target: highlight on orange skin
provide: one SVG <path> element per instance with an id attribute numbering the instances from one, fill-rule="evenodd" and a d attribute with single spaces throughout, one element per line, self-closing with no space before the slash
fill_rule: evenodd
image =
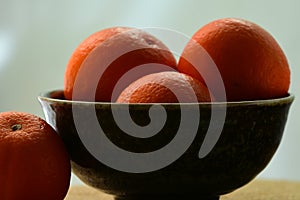
<path id="1" fill-rule="evenodd" d="M 88 39 L 84 40 L 74 52 L 70 59 L 65 76 L 65 87 L 64 92 L 66 100 L 67 99 L 91 101 L 99 101 L 108 102 L 117 100 L 112 98 L 112 94 L 118 81 L 121 77 L 132 69 L 141 66 L 146 66 L 144 73 L 138 74 L 128 78 L 127 84 L 129 84 L 138 78 L 145 75 L 145 72 L 150 73 L 164 71 L 168 68 L 168 70 L 175 70 L 177 67 L 176 59 L 167 47 L 163 43 L 153 36 L 140 29 L 119 27 L 113 27 L 98 32 L 90 36 Z M 121 88 L 118 88 L 119 94 L 127 85 L 123 84 Z M 76 95 L 73 96 L 73 91 L 75 86 L 75 82 L 77 83 L 76 90 Z"/>
<path id="2" fill-rule="evenodd" d="M 199 57 L 201 65 L 197 66 L 193 66 L 188 60 L 195 59 L 194 54 L 196 54 L 197 49 L 195 44 L 202 46 L 214 61 L 222 77 L 224 84 L 228 101 L 254 100 L 276 98 L 286 96 L 288 92 L 290 83 L 290 71 L 287 59 L 283 51 L 271 34 L 256 24 L 242 19 L 228 18 L 224 18 L 213 21 L 205 25 L 194 34 L 184 49 L 178 64 L 178 71 L 188 74 L 203 82 L 203 78 L 198 72 L 207 76 L 206 79 L 214 80 L 214 75 L 209 73 L 210 67 Z"/>

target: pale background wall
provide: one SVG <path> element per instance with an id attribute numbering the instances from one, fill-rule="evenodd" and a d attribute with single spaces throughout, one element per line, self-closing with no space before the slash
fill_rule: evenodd
<path id="1" fill-rule="evenodd" d="M 210 0 L 203 1 L 181 0 L 176 1 L 172 0 L 130 0 L 126 1 L 118 0 L 79 1 L 71 0 L 64 1 L 54 0 L 0 0 L 0 111 L 15 110 L 28 112 L 42 116 L 42 112 L 37 100 L 37 96 L 40 92 L 52 89 L 63 88 L 63 76 L 66 64 L 71 53 L 78 43 L 92 33 L 104 28 L 114 26 L 151 27 L 160 27 L 172 29 L 190 36 L 201 26 L 214 19 L 225 17 L 240 17 L 256 22 L 272 33 L 284 50 L 288 58 L 292 72 L 292 82 L 290 91 L 300 98 L 299 80 L 300 76 L 300 28 L 299 24 L 300 14 L 300 1 L 294 0 L 277 1 L 271 0 L 262 1 L 258 0 L 245 1 L 237 0 L 216 1 Z M 300 180 L 300 157 L 299 153 L 300 147 L 300 125 L 299 121 L 300 113 L 300 107 L 298 98 L 296 98 L 291 110 L 283 140 L 274 158 L 265 170 L 259 176 L 263 178 Z M 72 184 L 80 184 L 79 180 L 73 176 Z"/>

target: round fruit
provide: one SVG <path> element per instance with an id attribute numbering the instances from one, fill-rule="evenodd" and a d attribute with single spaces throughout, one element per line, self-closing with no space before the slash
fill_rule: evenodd
<path id="1" fill-rule="evenodd" d="M 280 97 L 287 95 L 290 82 L 290 71 L 288 62 L 283 51 L 273 37 L 265 30 L 259 26 L 251 22 L 241 19 L 226 18 L 217 20 L 211 22 L 199 29 L 193 36 L 185 48 L 179 61 L 178 68 L 179 71 L 190 75 L 202 81 L 204 80 L 201 75 L 210 80 L 214 80 L 214 74 L 209 72 L 214 66 L 205 63 L 205 59 L 199 55 L 199 45 L 204 48 L 209 55 L 213 60 L 217 67 L 223 80 L 228 101 L 249 100 L 266 99 Z M 194 66 L 190 63 L 191 59 L 200 65 Z"/>
<path id="2" fill-rule="evenodd" d="M 75 50 L 70 59 L 66 69 L 64 94 L 66 99 L 92 101 L 115 101 L 123 89 L 135 80 L 147 74 L 157 72 L 169 70 L 174 70 L 177 66 L 176 59 L 166 46 L 156 38 L 142 30 L 133 28 L 123 27 L 112 27 L 95 33 L 90 36 L 79 45 Z M 120 84 L 118 83 L 125 74 L 127 75 Z M 133 69 L 139 67 L 143 67 L 143 69 L 134 71 Z"/>
<path id="3" fill-rule="evenodd" d="M 147 75 L 137 80 L 131 84 L 122 92 L 116 102 L 123 103 L 173 103 L 206 102 L 211 101 L 210 94 L 206 86 L 197 80 L 188 75 L 177 72 L 161 72 Z"/>
<path id="4" fill-rule="evenodd" d="M 5 200 L 18 200 L 22 199 L 39 200 L 63 200 L 69 188 L 71 171 L 70 162 L 68 155 L 60 138 L 52 128 L 43 120 L 36 116 L 27 113 L 17 112 L 4 112 L 0 114 L 0 190 L 0 199 Z"/>

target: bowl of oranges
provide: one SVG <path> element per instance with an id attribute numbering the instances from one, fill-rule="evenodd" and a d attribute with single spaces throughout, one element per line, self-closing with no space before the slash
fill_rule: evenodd
<path id="1" fill-rule="evenodd" d="M 143 30 L 125 27 L 113 27 L 96 32 L 83 41 L 74 52 L 69 60 L 65 76 L 65 89 L 46 92 L 38 96 L 47 122 L 53 126 L 62 139 L 70 156 L 73 172 L 85 183 L 104 192 L 114 195 L 116 199 L 186 199 L 194 197 L 209 200 L 219 199 L 221 195 L 231 192 L 253 180 L 268 164 L 279 146 L 294 96 L 289 93 L 290 71 L 286 57 L 276 41 L 266 30 L 251 22 L 241 19 L 225 18 L 208 23 L 197 31 L 186 45 L 178 61 L 174 57 L 171 51 L 160 40 Z"/>

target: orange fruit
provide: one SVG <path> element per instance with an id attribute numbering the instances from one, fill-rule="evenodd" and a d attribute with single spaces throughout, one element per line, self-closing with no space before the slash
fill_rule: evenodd
<path id="1" fill-rule="evenodd" d="M 52 127 L 39 117 L 27 113 L 17 112 L 4 112 L 0 114 L 0 200 L 18 200 L 22 199 L 39 200 L 63 200 L 69 188 L 71 171 L 70 162 L 68 155 L 60 138 L 52 128 Z"/>
<path id="2" fill-rule="evenodd" d="M 199 45 L 204 48 L 216 65 L 223 80 L 228 101 L 267 99 L 281 97 L 287 95 L 290 83 L 290 71 L 287 59 L 283 51 L 271 34 L 257 24 L 242 19 L 228 18 L 224 18 L 210 22 L 198 30 L 192 37 L 184 49 L 178 64 L 178 71 L 188 74 L 204 82 L 204 77 L 213 81 L 215 74 L 211 73 L 212 67 L 199 52 Z M 190 61 L 197 64 L 197 66 L 193 66 Z"/>
<path id="3" fill-rule="evenodd" d="M 128 86 L 120 95 L 117 100 L 117 102 L 122 103 L 173 103 L 206 102 L 211 101 L 210 94 L 206 86 L 197 80 L 192 77 L 188 75 L 177 72 L 160 72 L 147 75 L 137 80 Z"/>
<path id="4" fill-rule="evenodd" d="M 175 57 L 163 43 L 153 36 L 142 30 L 134 28 L 124 27 L 113 27 L 107 29 L 101 30 L 93 34 L 86 39 L 77 47 L 69 60 L 65 74 L 65 81 L 64 94 L 66 99 L 92 101 L 115 101 L 122 90 L 133 81 L 149 73 L 175 69 L 177 65 Z M 139 66 L 144 66 L 144 69 L 126 76 L 121 84 L 117 84 L 121 77 L 134 68 Z"/>

